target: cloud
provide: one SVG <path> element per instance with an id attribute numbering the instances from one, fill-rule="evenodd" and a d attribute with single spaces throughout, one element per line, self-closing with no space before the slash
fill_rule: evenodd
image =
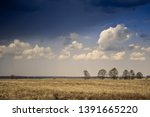
<path id="1" fill-rule="evenodd" d="M 62 60 L 63 59 L 68 59 L 71 55 L 70 56 L 70 51 L 64 49 L 58 57 L 58 59 Z"/>
<path id="2" fill-rule="evenodd" d="M 6 46 L 2 45 L 1 47 L 0 45 L 0 58 L 3 58 L 3 56 L 5 52 L 4 50 L 6 49 Z"/>
<path id="3" fill-rule="evenodd" d="M 83 44 L 76 41 L 74 41 L 65 48 L 69 50 L 72 49 L 79 49 L 77 50 L 82 49 L 83 45 Z"/>
<path id="4" fill-rule="evenodd" d="M 70 33 L 69 36 L 63 37 L 66 39 L 65 42 L 65 47 L 66 45 L 65 50 L 79 49 L 82 49 L 83 45 L 83 44 L 78 42 L 78 41 L 80 38 L 80 37 L 77 33 L 73 32 L 74 33 Z"/>
<path id="5" fill-rule="evenodd" d="M 114 60 L 122 60 L 125 54 L 125 52 L 119 52 L 117 53 L 112 55 L 111 58 Z"/>
<path id="6" fill-rule="evenodd" d="M 81 50 L 83 48 L 83 44 L 76 41 L 72 41 L 71 44 L 67 45 L 62 51 L 58 57 L 58 59 L 61 59 L 59 60 L 63 59 L 67 59 L 71 56 L 71 52 L 69 51 L 76 50 Z"/>
<path id="7" fill-rule="evenodd" d="M 65 39 L 64 45 L 68 45 L 69 44 L 73 41 L 75 41 L 79 40 L 80 37 L 79 36 L 77 33 L 73 32 L 74 33 L 71 33 L 67 36 L 64 37 L 63 35 L 64 40 Z"/>
<path id="8" fill-rule="evenodd" d="M 41 58 L 50 59 L 54 56 L 52 52 L 50 47 L 41 47 L 38 45 L 32 46 L 31 44 L 24 42 L 21 41 L 17 39 L 15 40 L 13 40 L 15 41 L 11 43 L 7 46 L 3 45 L 4 46 L 0 46 L 0 53 L 2 57 L 9 56 L 7 55 L 14 57 L 14 59 L 34 59 Z"/>
<path id="9" fill-rule="evenodd" d="M 109 27 L 109 28 L 102 31 L 99 36 L 98 43 L 100 48 L 104 50 L 114 50 L 119 48 L 119 45 L 128 40 L 131 39 L 132 35 L 133 37 L 133 33 L 126 27 L 124 26 L 126 25 L 120 24 L 119 24 L 115 27 Z"/>
<path id="10" fill-rule="evenodd" d="M 88 47 L 87 47 L 82 50 L 86 51 L 91 51 L 92 49 Z"/>
<path id="11" fill-rule="evenodd" d="M 150 47 L 144 48 L 146 47 L 142 47 L 141 50 L 146 52 L 150 52 Z"/>
<path id="12" fill-rule="evenodd" d="M 21 41 L 17 39 L 15 40 L 7 46 L 5 45 L 0 46 L 0 54 L 1 52 L 2 56 L 7 55 L 17 55 L 17 56 L 22 54 L 22 52 L 26 49 L 31 48 L 31 45 L 29 43 L 21 42 Z"/>
<path id="13" fill-rule="evenodd" d="M 128 48 L 129 48 L 129 50 L 141 49 L 140 48 L 140 46 L 135 44 L 130 44 Z"/>
<path id="14" fill-rule="evenodd" d="M 72 41 L 77 40 L 79 39 L 79 35 L 78 34 L 74 32 L 75 33 L 70 33 L 70 38 Z"/>
<path id="15" fill-rule="evenodd" d="M 6 11 L 17 11 L 21 12 L 19 11 L 24 12 L 31 12 L 39 10 L 39 9 L 42 7 L 40 6 L 45 4 L 47 0 L 41 0 L 43 1 L 39 0 L 26 0 L 28 1 L 20 0 L 22 1 L 18 0 L 11 0 L 7 1 L 5 0 L 1 0 L 0 9 Z"/>
<path id="16" fill-rule="evenodd" d="M 19 54 L 24 50 L 32 47 L 31 46 L 29 43 L 21 42 L 21 41 L 17 39 L 15 40 L 14 41 L 14 42 L 9 44 L 7 49 L 9 49 L 7 51 L 11 53 Z"/>
<path id="17" fill-rule="evenodd" d="M 52 51 L 51 53 L 51 48 L 49 47 L 40 47 L 39 45 L 35 45 L 35 47 L 32 47 L 34 48 L 24 50 L 22 53 L 23 58 L 30 59 L 40 58 L 51 59 L 53 55 Z"/>
<path id="18" fill-rule="evenodd" d="M 150 2 L 149 0 L 88 0 L 87 2 L 92 5 L 94 6 L 101 7 L 106 7 L 121 8 L 126 8 L 135 7 L 147 4 L 149 4 Z"/>
<path id="19" fill-rule="evenodd" d="M 130 56 L 130 60 L 141 60 L 142 61 L 146 60 L 145 55 L 144 53 L 137 52 L 133 52 Z"/>
<path id="20" fill-rule="evenodd" d="M 96 60 L 103 59 L 104 60 L 109 58 L 105 55 L 105 53 L 104 52 L 96 50 L 93 50 L 93 51 L 86 54 L 84 54 L 74 55 L 73 58 L 75 60 Z"/>

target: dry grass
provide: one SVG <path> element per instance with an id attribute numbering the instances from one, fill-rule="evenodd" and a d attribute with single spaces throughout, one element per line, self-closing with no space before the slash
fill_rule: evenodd
<path id="1" fill-rule="evenodd" d="M 105 80 L 91 79 L 87 80 L 79 79 L 33 79 L 15 79 L 13 80 L 0 80 L 0 99 L 30 99 L 28 100 L 37 99 L 47 99 L 45 100 L 54 99 L 64 99 L 62 100 L 71 99 L 82 99 L 80 100 L 87 99 L 93 99 L 91 100 L 103 99 L 150 99 L 150 80 Z"/>

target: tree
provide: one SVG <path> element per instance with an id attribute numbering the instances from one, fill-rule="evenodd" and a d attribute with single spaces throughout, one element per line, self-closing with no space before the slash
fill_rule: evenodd
<path id="1" fill-rule="evenodd" d="M 135 74 L 133 70 L 130 70 L 129 74 L 130 72 L 130 79 L 134 79 L 135 78 Z"/>
<path id="2" fill-rule="evenodd" d="M 143 78 L 143 74 L 140 72 L 139 71 L 136 75 L 137 80 L 138 79 L 142 79 Z"/>
<path id="3" fill-rule="evenodd" d="M 111 69 L 109 72 L 109 76 L 114 79 L 117 79 L 118 74 L 118 70 L 115 68 Z"/>
<path id="4" fill-rule="evenodd" d="M 130 72 L 129 74 L 128 70 L 125 69 L 123 72 L 122 78 L 123 77 L 125 79 L 129 79 L 130 77 Z"/>
<path id="5" fill-rule="evenodd" d="M 86 70 L 83 71 L 85 79 L 89 79 L 90 77 L 90 73 Z"/>
<path id="6" fill-rule="evenodd" d="M 104 79 L 105 76 L 107 72 L 105 69 L 101 69 L 100 71 L 99 69 L 98 76 L 98 77 Z"/>
<path id="7" fill-rule="evenodd" d="M 16 76 L 12 74 L 10 77 L 11 79 L 15 79 L 16 77 Z"/>

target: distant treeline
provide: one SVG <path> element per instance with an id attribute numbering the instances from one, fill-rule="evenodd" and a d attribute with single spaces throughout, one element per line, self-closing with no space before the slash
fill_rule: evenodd
<path id="1" fill-rule="evenodd" d="M 109 79 L 107 78 L 112 79 L 137 79 L 150 78 L 150 76 L 148 76 L 144 77 L 142 73 L 143 72 L 139 72 L 135 73 L 134 70 L 131 70 L 129 71 L 126 69 L 123 71 L 122 76 L 118 76 L 119 73 L 117 69 L 115 67 L 113 68 L 109 71 L 108 72 L 104 69 L 100 69 L 97 74 L 97 78 L 102 79 Z M 89 72 L 86 70 L 84 70 L 83 73 L 85 77 L 85 79 L 94 78 L 92 77 L 91 77 Z"/>
<path id="2" fill-rule="evenodd" d="M 0 76 L 0 79 L 39 79 L 46 78 L 50 78 L 52 77 L 47 77 L 43 76 L 45 77 L 41 76 L 19 76 L 12 75 L 8 76 Z"/>
<path id="3" fill-rule="evenodd" d="M 76 78 L 76 79 L 79 78 L 85 78 L 82 76 L 76 76 L 78 77 L 74 76 L 21 76 L 11 75 L 9 76 L 0 76 L 0 79 L 66 79 L 73 78 L 71 79 Z"/>
<path id="4" fill-rule="evenodd" d="M 82 79 L 80 78 L 87 79 L 91 79 L 89 78 L 94 79 L 141 79 L 146 78 L 146 79 L 150 78 L 150 75 L 144 77 L 142 73 L 143 72 L 139 72 L 135 73 L 134 70 L 127 71 L 129 70 L 125 69 L 120 77 L 118 74 L 120 73 L 118 71 L 115 67 L 113 68 L 109 71 L 108 72 L 104 69 L 100 69 L 97 74 L 97 76 L 91 76 L 89 72 L 86 70 L 83 71 L 84 76 L 18 76 L 14 75 L 6 76 L 0 76 L 0 79 L 47 79 L 45 78 L 49 79 L 53 79 L 64 78 L 68 79 L 66 78 L 71 79 Z"/>

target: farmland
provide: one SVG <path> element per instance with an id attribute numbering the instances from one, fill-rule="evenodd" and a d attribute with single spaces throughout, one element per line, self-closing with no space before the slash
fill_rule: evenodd
<path id="1" fill-rule="evenodd" d="M 41 99 L 48 100 L 100 100 L 109 100 L 113 99 L 118 100 L 125 100 L 132 99 L 130 100 L 137 99 L 135 100 L 142 99 L 150 99 L 150 80 L 141 79 L 129 80 L 117 80 L 107 79 L 103 80 L 97 79 L 90 79 L 86 80 L 77 78 L 79 79 L 74 78 L 70 79 L 57 78 L 55 79 L 1 79 L 0 82 L 0 99 L 4 99 L 17 100 L 15 99 L 31 100 L 35 99 L 36 100 L 43 100 Z"/>

